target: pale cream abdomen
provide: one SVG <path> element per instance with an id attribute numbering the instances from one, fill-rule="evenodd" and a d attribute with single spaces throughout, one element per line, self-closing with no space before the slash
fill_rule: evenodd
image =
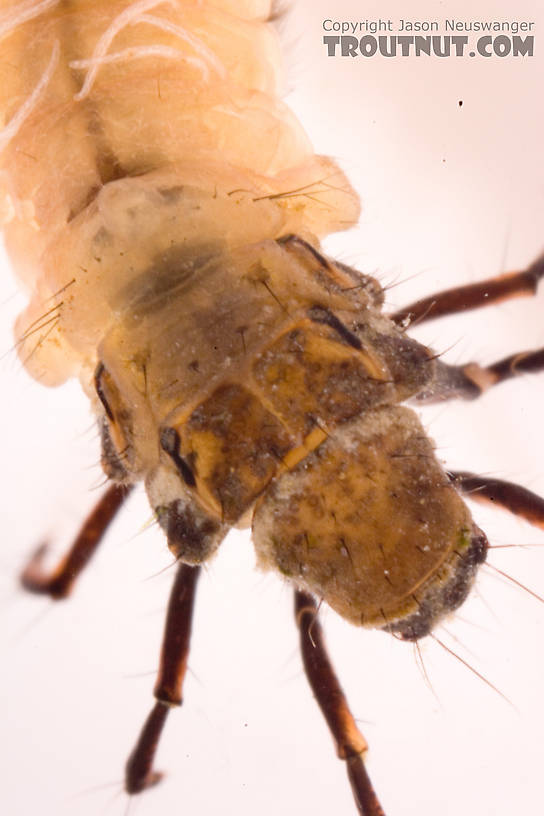
<path id="1" fill-rule="evenodd" d="M 47 384 L 56 384 L 77 373 L 86 381 L 96 362 L 96 347 L 122 309 L 119 294 L 163 252 L 175 245 L 205 244 L 226 249 L 294 232 L 319 237 L 351 225 L 358 218 L 358 198 L 332 160 L 314 155 L 310 143 L 296 119 L 279 98 L 282 82 L 277 36 L 266 20 L 271 3 L 262 1 L 146 0 L 76 0 L 70 3 L 52 0 L 1 1 L 0 6 L 0 110 L 5 128 L 0 134 L 2 213 L 7 246 L 17 272 L 32 292 L 32 302 L 17 324 L 22 357 L 31 373 Z"/>

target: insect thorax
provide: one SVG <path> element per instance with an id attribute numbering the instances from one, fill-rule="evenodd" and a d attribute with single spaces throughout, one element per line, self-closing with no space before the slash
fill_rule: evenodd
<path id="1" fill-rule="evenodd" d="M 228 526 L 247 524 L 254 510 L 253 533 L 261 566 L 275 568 L 299 584 L 318 592 L 344 616 L 360 624 L 394 628 L 399 620 L 409 619 L 408 628 L 397 627 L 405 637 L 419 636 L 467 594 L 481 547 L 466 508 L 439 465 L 416 415 L 397 404 L 424 388 L 432 378 L 434 362 L 428 350 L 407 337 L 380 313 L 382 294 L 377 283 L 326 260 L 311 245 L 293 236 L 227 249 L 216 242 L 174 245 L 123 290 L 121 315 L 100 344 L 96 386 L 104 411 L 104 464 L 111 477 L 132 480 L 145 479 L 150 500 L 177 556 L 196 563 L 211 555 Z"/>

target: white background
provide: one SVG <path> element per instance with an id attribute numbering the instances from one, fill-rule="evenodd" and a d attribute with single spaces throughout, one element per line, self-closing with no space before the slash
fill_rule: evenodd
<path id="1" fill-rule="evenodd" d="M 536 28 L 537 55 L 532 59 L 327 59 L 322 41 L 322 19 L 400 18 L 401 2 L 301 1 L 284 27 L 292 105 L 320 151 L 337 157 L 362 196 L 364 209 L 359 229 L 330 238 L 327 251 L 390 284 L 386 302 L 392 308 L 429 292 L 525 266 L 541 251 L 544 202 L 541 111 L 543 15 L 536 2 L 411 2 L 411 19 L 541 19 Z M 29 381 L 11 349 L 10 324 L 22 303 L 14 283 L 3 275 L 1 304 L 2 450 L 2 552 L 0 557 L 3 669 L 1 675 L 2 724 L 0 801 L 5 812 L 20 814 L 123 814 L 128 803 L 120 788 L 124 760 L 149 708 L 162 621 L 171 573 L 156 574 L 171 561 L 161 534 L 144 526 L 152 517 L 141 490 L 130 502 L 70 601 L 56 606 L 18 591 L 15 575 L 33 545 L 46 534 L 61 552 L 99 492 L 98 443 L 90 415 L 76 383 L 52 392 Z M 438 635 L 511 699 L 513 708 L 431 640 L 420 644 L 434 696 L 416 665 L 413 648 L 383 634 L 354 629 L 326 610 L 322 614 L 330 647 L 353 709 L 371 745 L 369 767 L 388 816 L 499 816 L 538 812 L 542 803 L 543 663 L 544 607 L 485 568 L 473 597 Z M 291 612 L 291 592 L 276 576 L 255 573 L 248 535 L 231 536 L 201 582 L 184 708 L 172 713 L 157 760 L 168 776 L 162 785 L 130 804 L 130 813 L 207 816 L 217 813 L 353 815 L 351 794 L 301 670 Z M 526 377 L 492 391 L 478 402 L 427 408 L 423 419 L 446 464 L 514 480 L 544 495 L 544 447 L 542 425 L 544 377 Z M 422 327 L 415 335 L 453 361 L 493 361 L 514 350 L 544 346 L 543 290 L 540 295 Z M 475 505 L 474 514 L 493 544 L 535 545 L 491 551 L 489 561 L 542 594 L 544 590 L 544 533 L 500 512 L 487 513 Z"/>

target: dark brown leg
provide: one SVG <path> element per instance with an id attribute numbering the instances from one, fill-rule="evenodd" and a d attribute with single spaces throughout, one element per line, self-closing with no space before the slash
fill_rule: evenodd
<path id="1" fill-rule="evenodd" d="M 125 773 L 125 790 L 130 794 L 136 794 L 160 781 L 162 774 L 153 770 L 153 763 L 160 736 L 170 708 L 182 705 L 182 687 L 185 676 L 190 643 L 192 621 L 197 582 L 200 572 L 200 567 L 181 563 L 178 569 L 170 597 L 162 645 L 159 670 L 154 692 L 157 701 L 151 711 L 140 733 L 135 747 L 126 764 Z"/>
<path id="2" fill-rule="evenodd" d="M 28 591 L 39 594 L 46 594 L 56 600 L 66 598 L 70 593 L 76 580 L 96 551 L 107 529 L 131 491 L 132 486 L 112 484 L 99 501 L 85 521 L 77 537 L 66 555 L 51 573 L 46 573 L 43 569 L 43 560 L 48 545 L 41 545 L 35 552 L 20 576 L 21 583 Z"/>
<path id="3" fill-rule="evenodd" d="M 449 289 L 421 299 L 389 315 L 390 319 L 398 325 L 417 322 L 419 324 L 440 317 L 489 305 L 518 296 L 527 296 L 535 294 L 540 280 L 544 277 L 544 254 L 525 271 L 508 273 L 473 284 Z"/>
<path id="4" fill-rule="evenodd" d="M 467 399 L 474 399 L 480 396 L 491 387 L 526 373 L 537 373 L 544 370 L 544 348 L 521 352 L 513 354 L 485 367 L 473 362 L 458 366 L 449 365 L 439 360 L 436 364 L 436 372 L 433 380 L 426 389 L 416 396 L 417 401 L 428 403 L 443 401 L 456 398 Z"/>
<path id="5" fill-rule="evenodd" d="M 497 479 L 483 477 L 467 472 L 450 472 L 449 476 L 459 490 L 468 495 L 470 499 L 497 506 L 506 510 L 515 515 L 523 518 L 531 524 L 544 529 L 544 498 L 517 484 Z"/>
<path id="6" fill-rule="evenodd" d="M 345 760 L 348 774 L 358 811 L 361 816 L 385 816 L 366 771 L 362 755 L 368 748 L 366 741 L 356 725 L 343 692 L 328 656 L 324 642 L 322 630 L 317 618 L 317 605 L 312 596 L 300 591 L 295 591 L 295 615 L 300 634 L 300 642 L 304 668 L 311 687 L 335 741 L 338 757 Z"/>

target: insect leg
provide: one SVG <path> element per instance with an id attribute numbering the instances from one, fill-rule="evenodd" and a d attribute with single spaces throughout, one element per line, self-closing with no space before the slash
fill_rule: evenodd
<path id="1" fill-rule="evenodd" d="M 132 485 L 112 484 L 104 494 L 85 521 L 71 548 L 58 565 L 51 573 L 46 573 L 43 568 L 43 559 L 47 548 L 47 544 L 40 545 L 30 559 L 20 577 L 21 585 L 30 592 L 49 595 L 53 599 L 57 600 L 68 597 L 77 578 L 84 569 L 97 549 L 107 529 L 132 490 Z"/>
<path id="2" fill-rule="evenodd" d="M 317 618 L 317 606 L 313 596 L 301 591 L 295 591 L 295 615 L 300 634 L 300 644 L 304 667 L 308 680 L 335 741 L 338 757 L 346 761 L 347 771 L 358 811 L 361 816 L 385 816 L 367 773 L 362 756 L 367 749 L 367 742 L 356 725 L 344 694 L 326 651 L 322 630 Z"/>
<path id="3" fill-rule="evenodd" d="M 531 524 L 544 529 L 544 498 L 517 484 L 494 478 L 484 477 L 468 472 L 449 472 L 449 477 L 460 491 L 467 494 L 470 499 L 484 503 L 489 503 L 502 508 L 515 515 L 523 518 Z"/>
<path id="4" fill-rule="evenodd" d="M 153 707 L 141 731 L 134 749 L 128 759 L 125 769 L 125 788 L 128 794 L 136 794 L 160 781 L 162 774 L 153 770 L 153 762 L 160 736 L 170 708 L 182 705 L 182 687 L 186 671 L 190 642 L 192 620 L 197 581 L 200 573 L 200 567 L 186 564 L 180 564 L 171 592 L 163 638 L 159 670 L 154 692 L 157 701 Z"/>
<path id="5" fill-rule="evenodd" d="M 544 254 L 523 271 L 511 272 L 469 285 L 452 288 L 418 300 L 387 316 L 398 325 L 411 324 L 415 322 L 419 325 L 429 320 L 493 304 L 518 296 L 528 296 L 536 293 L 539 281 L 544 277 Z"/>
<path id="6" fill-rule="evenodd" d="M 432 381 L 414 398 L 419 402 L 431 403 L 455 398 L 470 399 L 476 399 L 491 387 L 510 379 L 526 373 L 537 373 L 544 370 L 544 347 L 534 350 L 519 352 L 508 356 L 488 366 L 482 366 L 473 362 L 458 366 L 445 364 L 441 360 L 437 361 L 435 375 Z"/>

